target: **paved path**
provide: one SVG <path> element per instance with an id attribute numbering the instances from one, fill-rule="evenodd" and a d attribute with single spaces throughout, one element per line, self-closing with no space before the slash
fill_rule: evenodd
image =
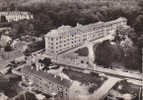
<path id="1" fill-rule="evenodd" d="M 136 80 L 141 80 L 142 78 L 142 74 L 136 73 L 126 72 L 119 70 L 115 70 L 107 68 L 103 68 L 98 66 L 95 64 L 92 63 L 94 62 L 89 62 L 92 67 L 94 67 L 94 70 L 101 72 L 103 72 L 107 74 L 118 75 L 119 76 L 123 76 L 129 78 L 138 79 Z"/>
<path id="2" fill-rule="evenodd" d="M 117 82 L 121 81 L 122 80 L 118 78 L 108 77 L 110 78 L 106 81 L 104 83 L 92 96 L 90 100 L 100 100 L 104 99 L 105 95 L 106 97 L 108 93 Z M 92 99 L 93 98 L 95 99 Z"/>
<path id="3" fill-rule="evenodd" d="M 13 69 L 12 72 L 13 73 L 18 75 L 22 75 L 22 72 L 18 71 L 18 70 L 23 68 L 24 66 L 25 68 L 25 64 L 22 65 L 18 67 Z"/>
<path id="4" fill-rule="evenodd" d="M 90 42 L 87 42 L 86 44 L 88 48 L 89 52 L 88 57 L 90 61 L 94 61 L 95 56 L 93 48 L 94 44 Z"/>
<path id="5" fill-rule="evenodd" d="M 98 72 L 104 73 L 110 75 L 119 76 L 120 77 L 129 78 L 137 80 L 142 80 L 142 74 L 134 73 L 125 72 L 117 70 L 116 70 L 105 68 L 100 67 L 95 65 L 90 65 L 95 68 L 93 69 L 88 69 L 91 68 L 87 66 L 87 68 L 83 68 L 83 66 L 77 65 L 69 62 L 65 62 L 64 58 L 62 61 L 62 58 L 57 60 L 55 59 L 53 59 L 52 62 L 56 64 L 61 65 L 68 67 L 78 68 L 82 70 L 84 70 L 84 69 Z M 90 64 L 92 64 L 91 62 Z"/>

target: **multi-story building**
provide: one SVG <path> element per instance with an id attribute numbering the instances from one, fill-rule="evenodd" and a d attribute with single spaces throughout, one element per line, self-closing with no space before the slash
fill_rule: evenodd
<path id="1" fill-rule="evenodd" d="M 33 91 L 34 89 L 50 95 L 53 96 L 55 96 L 53 97 L 57 99 L 55 100 L 69 100 L 69 89 L 72 84 L 72 82 L 71 81 L 66 79 L 59 76 L 57 76 L 53 74 L 51 74 L 47 72 L 45 72 L 41 70 L 31 69 L 31 68 L 29 65 L 28 67 L 24 67 L 22 70 L 22 74 L 23 74 L 22 76 L 23 82 L 30 84 L 31 88 L 32 86 Z"/>
<path id="2" fill-rule="evenodd" d="M 27 20 L 32 19 L 33 19 L 33 15 L 29 12 L 25 12 L 15 11 L 8 12 L 10 11 L 6 12 L 0 12 L 0 16 L 5 16 L 8 22 L 16 21 L 24 19 L 29 19 Z"/>
<path id="3" fill-rule="evenodd" d="M 124 26 L 127 25 L 127 19 L 122 17 L 115 20 L 107 22 L 98 22 L 93 24 L 85 25 L 77 24 L 77 26 L 75 27 L 68 26 L 64 26 L 64 25 L 58 28 L 59 29 L 52 30 L 45 35 L 45 45 L 46 53 L 49 54 L 58 54 L 70 49 L 77 47 L 83 44 L 87 41 L 93 41 L 93 40 L 109 35 L 107 34 L 115 33 L 116 29 L 120 26 Z"/>

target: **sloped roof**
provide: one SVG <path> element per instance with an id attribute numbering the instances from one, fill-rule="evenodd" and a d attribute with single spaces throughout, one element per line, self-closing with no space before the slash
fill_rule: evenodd
<path id="1" fill-rule="evenodd" d="M 28 74 L 32 75 L 32 74 L 37 76 L 38 77 L 45 79 L 46 80 L 44 81 L 49 80 L 55 83 L 66 87 L 69 88 L 71 85 L 72 84 L 70 80 L 65 79 L 61 79 L 61 77 L 60 76 L 56 76 L 55 78 L 55 75 L 42 71 L 36 71 L 35 69 L 31 69 L 31 66 L 25 66 L 22 70 L 22 72 Z"/>

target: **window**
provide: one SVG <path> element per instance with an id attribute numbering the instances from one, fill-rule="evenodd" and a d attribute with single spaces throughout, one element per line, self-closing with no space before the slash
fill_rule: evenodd
<path id="1" fill-rule="evenodd" d="M 86 64 L 89 64 L 87 61 Z"/>
<path id="2" fill-rule="evenodd" d="M 81 61 L 82 65 L 84 62 L 85 61 Z"/>
<path id="3" fill-rule="evenodd" d="M 51 41 L 53 41 L 53 38 L 51 38 Z"/>

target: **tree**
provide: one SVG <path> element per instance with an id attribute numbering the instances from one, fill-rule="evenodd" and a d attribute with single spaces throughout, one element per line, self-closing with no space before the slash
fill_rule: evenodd
<path id="1" fill-rule="evenodd" d="M 142 29 L 143 23 L 143 15 L 138 15 L 135 21 L 134 27 L 135 27 L 136 32 L 143 32 L 143 27 Z"/>
<path id="2" fill-rule="evenodd" d="M 127 52 L 125 51 L 129 51 L 127 50 L 132 49 L 133 45 L 133 43 L 129 37 L 128 39 L 127 35 L 124 40 L 120 42 L 120 46 L 122 47 L 125 53 Z"/>
<path id="3" fill-rule="evenodd" d="M 95 51 L 95 63 L 100 64 L 98 65 L 103 65 L 107 67 L 110 66 L 111 62 L 112 59 L 110 57 L 111 51 L 108 46 L 109 45 L 109 41 L 106 41 L 100 44 L 98 44 L 98 45 L 95 49 L 94 47 Z M 105 50 L 106 50 L 106 51 L 105 52 Z"/>
<path id="4" fill-rule="evenodd" d="M 137 45 L 140 49 L 143 47 L 143 32 L 142 34 L 139 38 L 138 36 Z M 141 52 L 141 51 L 140 50 L 140 52 Z"/>
<path id="5" fill-rule="evenodd" d="M 123 55 L 123 51 L 121 47 L 117 45 L 111 44 L 110 41 L 106 40 L 108 41 L 104 41 L 104 42 L 99 44 L 95 49 L 94 47 L 95 53 L 95 63 L 99 64 L 100 65 L 106 66 L 107 67 L 112 66 L 113 63 L 120 63 L 122 60 L 124 53 Z"/>
<path id="6" fill-rule="evenodd" d="M 130 27 L 123 27 L 121 26 L 117 28 L 116 33 L 115 40 L 113 41 L 117 41 L 115 42 L 120 44 L 122 41 L 128 40 L 129 40 L 134 43 L 135 43 L 137 39 L 137 35 L 134 29 Z M 128 41 L 126 41 L 126 42 L 127 42 Z"/>
<path id="7" fill-rule="evenodd" d="M 139 70 L 141 73 L 142 69 L 142 62 L 141 64 L 142 60 L 142 57 L 140 53 L 138 48 L 137 47 L 133 47 L 129 49 L 128 48 L 125 54 L 124 61 L 125 67 L 128 69 L 130 69 Z"/>
<path id="8" fill-rule="evenodd" d="M 9 7 L 10 11 L 14 11 L 16 8 L 14 3 L 11 3 Z"/>
<path id="9" fill-rule="evenodd" d="M 138 5 L 143 9 L 143 1 L 139 1 Z"/>
<path id="10" fill-rule="evenodd" d="M 7 20 L 5 16 L 1 15 L 0 18 L 0 22 L 3 22 L 1 23 L 6 22 L 7 22 Z"/>
<path id="11" fill-rule="evenodd" d="M 12 47 L 8 44 L 7 44 L 4 49 L 7 53 L 8 52 L 12 51 Z"/>

